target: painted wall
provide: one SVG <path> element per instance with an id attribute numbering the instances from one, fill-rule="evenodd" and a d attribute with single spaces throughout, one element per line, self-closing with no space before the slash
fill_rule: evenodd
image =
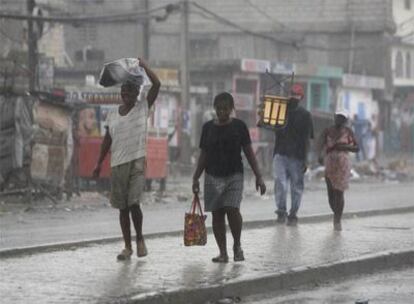
<path id="1" fill-rule="evenodd" d="M 66 51 L 70 58 L 76 66 L 83 68 L 88 67 L 88 63 L 76 62 L 75 57 L 76 52 L 89 47 L 104 51 L 105 55 L 104 61 L 109 61 L 125 57 L 136 57 L 143 53 L 142 30 L 142 25 L 131 23 L 122 24 L 114 23 L 106 24 L 89 24 L 78 27 L 68 25 L 64 27 L 64 34 Z M 142 1 L 122 1 L 122 5 L 117 1 L 67 1 L 67 10 L 74 14 L 85 15 L 104 15 L 122 13 L 130 11 L 136 11 L 141 9 Z M 96 67 L 97 62 L 92 62 L 90 67 Z"/>
<path id="2" fill-rule="evenodd" d="M 403 37 L 414 31 L 414 0 L 393 0 L 393 17 L 397 27 L 396 36 Z M 414 44 L 414 38 L 411 34 L 411 37 L 406 37 L 403 42 L 410 42 Z"/>
<path id="3" fill-rule="evenodd" d="M 414 0 L 393 0 L 393 16 L 396 26 L 396 35 L 400 40 L 392 49 L 392 73 L 395 86 L 414 86 Z"/>
<path id="4" fill-rule="evenodd" d="M 339 90 L 338 96 L 338 100 L 337 109 L 346 109 L 349 113 L 352 119 L 356 113 L 360 119 L 368 119 L 375 123 L 378 116 L 379 110 L 377 101 L 373 99 L 372 90 L 368 89 L 347 88 L 343 88 Z M 374 115 L 375 119 L 372 119 Z"/>

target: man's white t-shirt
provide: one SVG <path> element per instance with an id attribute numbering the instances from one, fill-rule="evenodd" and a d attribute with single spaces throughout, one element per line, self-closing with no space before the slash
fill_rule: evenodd
<path id="1" fill-rule="evenodd" d="M 138 100 L 133 108 L 129 112 L 126 116 L 120 116 L 118 107 L 115 107 L 108 115 L 105 125 L 108 129 L 110 135 L 112 139 L 111 150 L 111 168 L 146 156 L 147 127 L 148 109 L 147 102 Z"/>

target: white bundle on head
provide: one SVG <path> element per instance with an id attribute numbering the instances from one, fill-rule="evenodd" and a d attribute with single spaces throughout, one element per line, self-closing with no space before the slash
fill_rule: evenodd
<path id="1" fill-rule="evenodd" d="M 106 63 L 101 71 L 99 79 L 99 84 L 105 87 L 108 87 L 125 83 L 129 83 L 134 84 L 139 87 L 149 85 L 150 81 L 145 71 L 139 64 L 139 60 L 135 58 L 123 58 L 112 62 Z"/>

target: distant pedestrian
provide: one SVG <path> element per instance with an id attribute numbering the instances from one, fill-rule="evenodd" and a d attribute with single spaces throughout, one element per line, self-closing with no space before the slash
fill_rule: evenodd
<path id="1" fill-rule="evenodd" d="M 297 215 L 301 202 L 304 186 L 304 174 L 307 168 L 307 157 L 310 139 L 313 138 L 313 123 L 311 113 L 298 104 L 304 97 L 304 91 L 301 85 L 295 83 L 291 88 L 291 95 L 288 104 L 288 121 L 286 127 L 275 132 L 275 143 L 274 150 L 273 169 L 275 181 L 274 188 L 277 218 L 277 223 L 285 223 L 287 218 L 287 224 L 293 226 L 297 224 L 298 219 Z M 287 193 L 290 182 L 291 202 L 291 207 L 289 213 L 287 213 Z"/>
<path id="2" fill-rule="evenodd" d="M 352 130 L 347 126 L 348 118 L 348 114 L 344 111 L 337 111 L 334 117 L 334 125 L 324 130 L 319 141 L 318 149 L 320 162 L 324 162 L 325 168 L 325 177 L 327 188 L 329 205 L 334 214 L 333 224 L 336 231 L 342 230 L 341 219 L 344 207 L 344 192 L 348 187 L 351 167 L 348 152 L 358 153 L 359 149 L 356 139 Z M 324 153 L 324 161 L 322 158 Z"/>
<path id="3" fill-rule="evenodd" d="M 366 160 L 367 156 L 366 150 L 366 146 L 365 142 L 367 138 L 368 125 L 368 121 L 359 117 L 358 114 L 354 114 L 351 125 L 358 145 L 359 145 L 360 149 L 358 153 L 356 153 L 356 158 L 357 162 Z"/>
<path id="4" fill-rule="evenodd" d="M 234 107 L 234 101 L 231 94 L 224 92 L 216 96 L 214 100 L 214 106 L 217 116 L 203 125 L 200 143 L 201 152 L 198 161 L 197 167 L 193 176 L 193 183 L 192 188 L 194 193 L 199 193 L 199 179 L 204 170 L 204 189 L 205 211 L 212 211 L 212 223 L 214 235 L 220 252 L 218 256 L 212 259 L 213 262 L 228 263 L 225 217 L 227 218 L 234 241 L 233 247 L 234 261 L 244 261 L 244 256 L 240 240 L 242 228 L 242 217 L 240 211 L 240 205 L 242 198 L 244 176 L 241 152 L 242 149 L 256 177 L 256 188 L 263 195 L 266 190 L 251 144 L 251 140 L 247 126 L 242 120 L 230 117 Z"/>
<path id="5" fill-rule="evenodd" d="M 367 162 L 368 161 L 370 169 L 373 173 L 377 172 L 378 168 L 377 160 L 377 144 L 376 129 L 374 129 L 372 124 L 369 120 L 368 122 L 367 131 L 366 131 L 363 144 L 364 144 L 364 149 L 366 157 Z"/>
<path id="6" fill-rule="evenodd" d="M 136 231 L 137 251 L 138 257 L 142 257 L 147 255 L 147 251 L 142 233 L 143 214 L 140 205 L 145 182 L 145 164 L 147 129 L 148 110 L 154 103 L 158 94 L 160 86 L 160 81 L 153 71 L 140 58 L 139 63 L 141 67 L 143 67 L 152 83 L 152 86 L 148 92 L 147 97 L 147 103 L 137 99 L 140 92 L 140 87 L 132 83 L 124 83 L 121 87 L 121 97 L 123 103 L 108 115 L 106 123 L 106 132 L 101 147 L 99 158 L 93 174 L 95 178 L 99 177 L 103 160 L 111 149 L 111 169 L 112 173 L 111 182 L 111 197 L 110 201 L 112 206 L 120 210 L 119 219 L 125 246 L 121 253 L 116 257 L 120 260 L 129 259 L 133 252 L 131 243 L 130 214 Z"/>

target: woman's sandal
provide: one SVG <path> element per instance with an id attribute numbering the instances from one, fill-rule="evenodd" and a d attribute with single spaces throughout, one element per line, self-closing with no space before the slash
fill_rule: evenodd
<path id="1" fill-rule="evenodd" d="M 229 256 L 225 256 L 219 255 L 219 256 L 212 258 L 212 262 L 217 263 L 228 263 L 229 258 L 227 257 Z"/>

